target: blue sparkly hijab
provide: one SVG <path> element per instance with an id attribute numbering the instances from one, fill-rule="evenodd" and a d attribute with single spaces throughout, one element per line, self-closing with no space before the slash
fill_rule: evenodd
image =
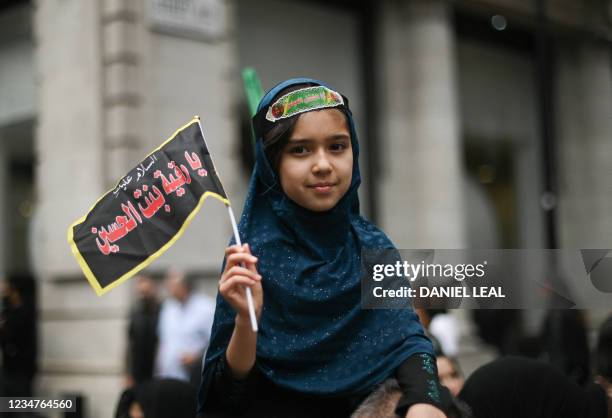
<path id="1" fill-rule="evenodd" d="M 256 162 L 239 226 L 242 241 L 250 244 L 252 253 L 258 257 L 258 271 L 262 277 L 264 303 L 259 328 L 255 366 L 274 383 L 284 388 L 316 396 L 340 396 L 365 394 L 391 375 L 402 362 L 415 353 L 432 353 L 432 348 L 413 309 L 391 310 L 387 309 L 365 310 L 361 308 L 361 249 L 394 248 L 393 244 L 381 230 L 360 216 L 357 190 L 361 180 L 358 162 L 359 146 L 351 113 L 346 106 L 343 110 L 349 123 L 353 156 L 352 182 L 347 192 L 333 209 L 325 212 L 314 212 L 301 207 L 286 196 L 282 189 L 277 175 L 265 154 L 261 136 L 256 140 Z M 233 331 L 235 312 L 219 293 L 210 344 L 206 354 L 199 400 L 202 408 L 212 378 L 213 365 L 224 355 Z M 279 83 L 262 98 L 258 110 L 269 106 L 281 91 L 295 84 L 326 85 L 318 80 L 298 78 Z"/>

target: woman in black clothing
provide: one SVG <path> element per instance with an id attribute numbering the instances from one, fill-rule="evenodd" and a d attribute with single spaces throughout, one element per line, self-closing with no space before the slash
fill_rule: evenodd
<path id="1" fill-rule="evenodd" d="M 2 291 L 2 308 L 0 312 L 0 345 L 2 352 L 3 375 L 0 387 L 0 396 L 32 396 L 32 382 L 37 371 L 37 317 L 35 287 L 34 278 L 27 276 L 11 276 Z"/>
<path id="2" fill-rule="evenodd" d="M 519 357 L 506 357 L 492 362 L 476 370 L 467 380 L 459 396 L 473 410 L 474 418 L 607 418 L 607 408 L 605 394 L 599 385 L 591 384 L 584 388 L 579 386 L 555 367 L 545 362 Z"/>
<path id="3" fill-rule="evenodd" d="M 196 415 L 196 389 L 189 383 L 173 379 L 159 379 L 145 382 L 124 391 L 119 400 L 115 414 L 115 418 L 194 418 Z"/>

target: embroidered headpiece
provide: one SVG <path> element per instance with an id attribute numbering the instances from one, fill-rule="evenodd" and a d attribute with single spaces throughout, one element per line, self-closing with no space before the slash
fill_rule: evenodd
<path id="1" fill-rule="evenodd" d="M 282 96 L 270 105 L 261 109 L 253 118 L 253 123 L 257 134 L 261 135 L 272 127 L 273 124 L 279 120 L 291 117 L 308 111 L 341 106 L 348 108 L 348 100 L 339 93 L 324 86 L 319 85 L 317 86 L 307 87 L 292 91 Z"/>

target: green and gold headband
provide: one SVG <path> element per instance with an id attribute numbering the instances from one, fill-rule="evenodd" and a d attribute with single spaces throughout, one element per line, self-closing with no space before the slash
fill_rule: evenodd
<path id="1" fill-rule="evenodd" d="M 338 93 L 324 86 L 314 86 L 293 91 L 281 97 L 269 107 L 266 115 L 266 119 L 271 122 L 286 118 L 308 111 L 337 106 L 344 104 L 342 96 Z"/>
<path id="2" fill-rule="evenodd" d="M 274 123 L 282 119 L 288 118 L 309 111 L 327 108 L 342 106 L 348 107 L 347 99 L 339 93 L 324 86 L 317 86 L 307 87 L 290 92 L 280 97 L 276 101 L 266 108 L 262 108 L 255 116 L 253 120 L 256 133 L 262 134 L 271 128 Z"/>

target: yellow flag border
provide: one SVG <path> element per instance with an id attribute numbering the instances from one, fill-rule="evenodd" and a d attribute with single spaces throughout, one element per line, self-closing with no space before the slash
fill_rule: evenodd
<path id="1" fill-rule="evenodd" d="M 101 287 L 99 281 L 93 273 L 78 248 L 74 240 L 74 228 L 84 222 L 91 212 L 101 200 L 116 189 L 121 181 L 121 178 L 117 183 L 117 185 L 102 195 L 90 208 L 84 216 L 72 223 L 68 229 L 67 238 L 69 244 L 72 252 L 88 281 L 99 297 L 126 281 L 138 272 L 149 265 L 159 257 L 177 241 L 182 235 L 192 220 L 201 208 L 205 200 L 209 197 L 213 197 L 228 206 L 230 205 L 229 200 L 216 193 L 207 191 L 201 196 L 199 201 L 195 208 L 187 217 L 175 235 L 165 244 L 158 250 L 132 269 L 105 287 Z M 173 140 L 180 132 L 186 129 L 195 123 L 199 123 L 199 117 L 195 116 L 190 122 L 179 128 L 166 140 L 158 147 L 142 159 L 144 160 Z"/>

